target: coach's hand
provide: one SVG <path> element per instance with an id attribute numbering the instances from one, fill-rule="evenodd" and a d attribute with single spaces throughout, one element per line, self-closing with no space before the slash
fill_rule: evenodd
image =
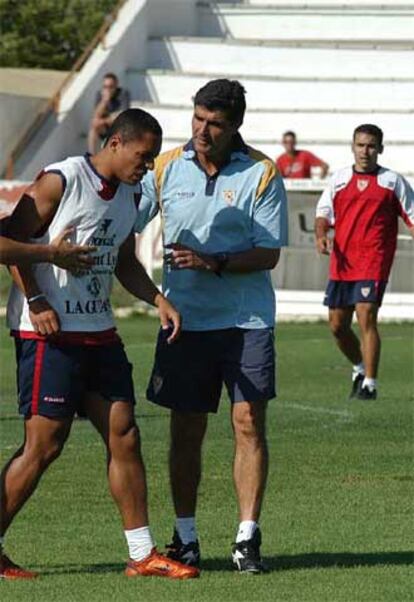
<path id="1" fill-rule="evenodd" d="M 331 241 L 327 236 L 323 236 L 316 239 L 316 243 L 317 251 L 321 254 L 329 255 L 330 254 L 331 246 Z"/>
<path id="2" fill-rule="evenodd" d="M 174 342 L 179 336 L 181 329 L 181 317 L 179 313 L 169 301 L 160 293 L 155 296 L 154 303 L 158 310 L 161 326 L 163 330 L 172 329 L 171 333 L 167 340 L 168 344 Z"/>
<path id="3" fill-rule="evenodd" d="M 88 246 L 75 245 L 68 241 L 68 237 L 73 233 L 73 228 L 69 228 L 65 230 L 51 242 L 52 252 L 51 262 L 59 267 L 75 273 L 89 269 L 94 264 L 94 258 L 88 255 L 96 250 L 96 247 Z"/>
<path id="4" fill-rule="evenodd" d="M 183 269 L 206 270 L 215 272 L 218 268 L 218 264 L 217 259 L 210 255 L 201 253 L 197 253 L 192 249 L 181 244 L 177 243 L 169 244 L 165 247 L 172 249 L 172 258 L 171 265 L 178 269 Z"/>
<path id="5" fill-rule="evenodd" d="M 35 331 L 36 332 L 42 335 L 51 335 L 60 331 L 60 321 L 58 315 L 45 298 L 41 298 L 31 303 L 29 307 L 29 316 Z"/>

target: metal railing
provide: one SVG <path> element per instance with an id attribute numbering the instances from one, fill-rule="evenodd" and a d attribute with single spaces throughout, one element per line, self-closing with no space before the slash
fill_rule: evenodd
<path id="1" fill-rule="evenodd" d="M 127 0 L 120 0 L 112 12 L 106 15 L 100 28 L 90 42 L 81 55 L 74 64 L 71 70 L 61 83 L 58 88 L 43 107 L 39 110 L 31 124 L 24 132 L 8 157 L 4 175 L 5 179 L 13 179 L 15 170 L 15 165 L 20 156 L 39 129 L 51 114 L 58 113 L 61 96 L 64 90 L 77 74 L 92 54 L 100 42 L 105 50 L 105 37 L 111 26 L 116 20 L 120 10 Z"/>

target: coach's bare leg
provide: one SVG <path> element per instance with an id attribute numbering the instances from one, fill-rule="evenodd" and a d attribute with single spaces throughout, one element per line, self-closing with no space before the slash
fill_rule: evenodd
<path id="1" fill-rule="evenodd" d="M 0 479 L 1 484 L 0 529 L 0 536 L 3 536 L 16 515 L 34 491 L 41 477 L 49 465 L 60 455 L 71 428 L 72 418 L 62 419 L 54 419 L 36 415 L 25 420 L 25 440 L 22 446 L 7 463 L 2 472 Z"/>
<path id="2" fill-rule="evenodd" d="M 361 344 L 358 338 L 352 329 L 352 325 L 353 307 L 349 307 L 345 308 L 329 308 L 329 323 L 331 331 L 339 348 L 345 356 L 349 359 L 352 364 L 356 365 L 362 362 Z"/>
<path id="3" fill-rule="evenodd" d="M 141 455 L 139 431 L 134 416 L 134 406 L 130 403 L 124 401 L 110 402 L 97 393 L 89 393 L 86 399 L 85 408 L 91 421 L 101 435 L 107 448 L 107 470 L 110 490 L 120 512 L 125 530 L 134 529 L 148 525 L 147 496 L 147 491 L 145 469 Z"/>
<path id="4" fill-rule="evenodd" d="M 232 404 L 232 423 L 235 439 L 234 476 L 234 482 L 238 498 L 240 521 L 251 520 L 257 522 L 259 518 L 265 489 L 268 471 L 268 453 L 265 423 L 267 402 L 258 402 L 252 403 L 243 401 Z"/>
<path id="5" fill-rule="evenodd" d="M 201 479 L 201 449 L 208 422 L 208 415 L 203 413 L 183 413 L 171 411 L 171 442 L 169 459 L 171 488 L 176 516 L 182 518 L 195 516 L 196 508 L 198 487 Z"/>
<path id="6" fill-rule="evenodd" d="M 366 378 L 377 378 L 380 356 L 381 342 L 377 327 L 378 305 L 374 303 L 358 303 L 356 306 L 356 313 L 361 333 L 361 346 Z"/>

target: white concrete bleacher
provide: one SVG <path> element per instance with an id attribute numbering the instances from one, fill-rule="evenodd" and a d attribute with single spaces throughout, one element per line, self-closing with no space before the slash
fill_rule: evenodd
<path id="1" fill-rule="evenodd" d="M 264 0 L 260 2 L 245 2 L 241 3 L 231 2 L 200 2 L 200 29 L 207 35 L 225 35 L 236 39 L 251 38 L 263 39 L 324 41 L 361 42 L 398 43 L 412 41 L 412 34 L 414 27 L 414 9 L 410 4 L 388 3 L 385 10 L 381 2 L 368 4 L 361 2 L 327 2 L 322 4 L 316 1 L 299 4 L 287 2 L 283 3 L 279 2 L 275 3 Z"/>

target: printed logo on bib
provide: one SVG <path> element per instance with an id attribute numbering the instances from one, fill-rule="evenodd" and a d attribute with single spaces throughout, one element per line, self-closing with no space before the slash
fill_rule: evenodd
<path id="1" fill-rule="evenodd" d="M 363 179 L 358 179 L 357 182 L 357 187 L 360 192 L 362 192 L 367 188 L 369 184 L 369 180 Z"/>
<path id="2" fill-rule="evenodd" d="M 101 284 L 98 278 L 97 277 L 93 277 L 90 281 L 86 288 L 87 288 L 88 292 L 94 297 L 98 297 L 101 289 Z"/>
<path id="3" fill-rule="evenodd" d="M 361 287 L 361 293 L 364 298 L 367 298 L 369 295 L 371 291 L 371 287 Z"/>

